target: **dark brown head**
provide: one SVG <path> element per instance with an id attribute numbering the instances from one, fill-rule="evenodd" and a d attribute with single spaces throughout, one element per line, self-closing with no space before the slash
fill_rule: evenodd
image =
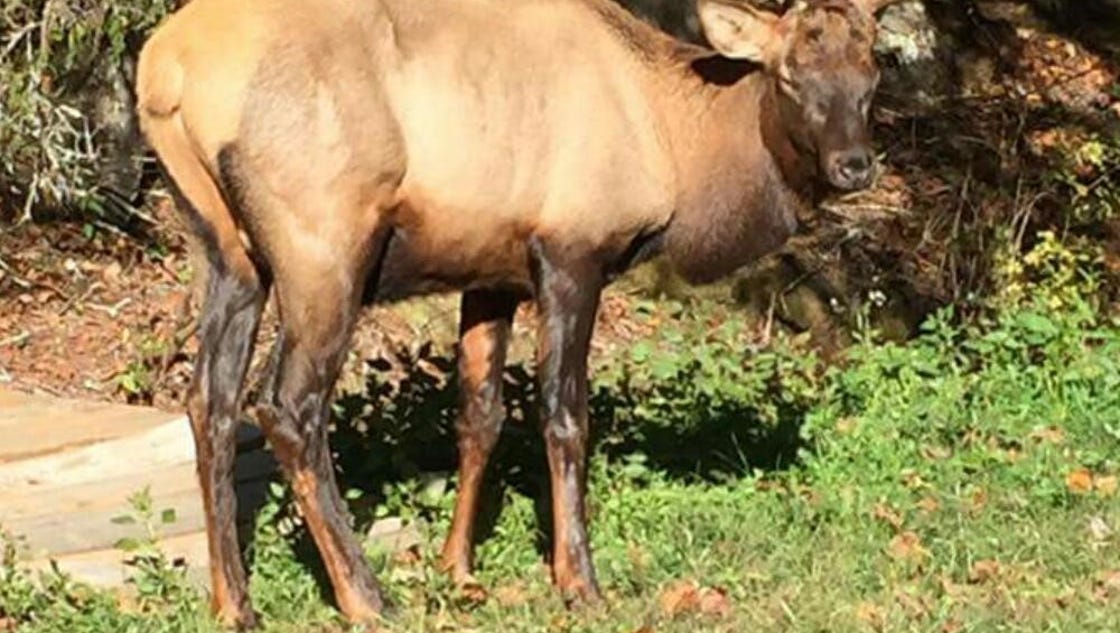
<path id="1" fill-rule="evenodd" d="M 869 187 L 874 171 L 874 155 L 870 141 L 868 110 L 880 76 L 872 51 L 876 33 L 874 13 L 893 0 L 809 0 L 797 3 L 782 16 L 750 7 L 742 0 L 698 0 L 698 11 L 707 37 L 715 49 L 725 57 L 758 63 L 773 77 L 777 90 L 781 123 L 799 151 L 812 154 L 829 183 L 839 189 L 854 190 Z"/>

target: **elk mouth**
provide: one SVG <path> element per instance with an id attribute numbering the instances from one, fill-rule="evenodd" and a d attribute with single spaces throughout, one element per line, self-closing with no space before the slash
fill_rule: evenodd
<path id="1" fill-rule="evenodd" d="M 825 155 L 823 170 L 828 182 L 833 188 L 845 192 L 852 192 L 864 190 L 870 187 L 873 182 L 876 169 L 876 162 L 874 154 L 869 147 L 860 145 L 843 150 L 830 152 Z"/>

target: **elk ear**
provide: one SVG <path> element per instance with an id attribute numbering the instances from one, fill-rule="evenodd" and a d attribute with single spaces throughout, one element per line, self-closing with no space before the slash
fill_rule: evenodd
<path id="1" fill-rule="evenodd" d="M 870 14 L 874 15 L 883 8 L 898 1 L 899 0 L 855 0 L 855 4 Z"/>
<path id="2" fill-rule="evenodd" d="M 780 36 L 778 26 L 780 19 L 777 15 L 728 0 L 698 0 L 697 9 L 705 35 L 716 51 L 728 58 L 747 60 L 767 66 L 774 62 L 779 46 Z"/>

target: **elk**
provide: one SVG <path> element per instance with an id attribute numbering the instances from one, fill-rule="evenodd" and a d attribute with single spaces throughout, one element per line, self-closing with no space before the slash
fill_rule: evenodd
<path id="1" fill-rule="evenodd" d="M 281 327 L 252 412 L 267 436 L 324 561 L 340 610 L 354 622 L 376 621 L 383 604 L 379 587 L 362 555 L 336 484 L 327 437 L 329 401 L 359 309 L 366 303 L 452 290 L 462 292 L 458 369 L 462 402 L 456 423 L 460 460 L 456 508 L 441 560 L 458 583 L 471 582 L 473 527 L 484 470 L 503 423 L 502 372 L 515 307 L 531 299 L 540 313 L 536 377 L 552 488 L 554 585 L 572 601 L 594 601 L 600 596 L 590 553 L 584 501 L 588 434 L 588 348 L 602 287 L 633 264 L 661 253 L 691 283 L 711 281 L 780 247 L 796 229 L 795 212 L 826 188 L 853 190 L 869 186 L 874 170 L 867 113 L 879 77 L 872 51 L 879 0 L 810 0 L 778 15 L 728 0 L 698 0 L 698 14 L 712 48 L 683 44 L 645 24 L 606 0 L 196 0 L 173 15 L 146 43 L 139 62 L 137 92 L 141 126 L 195 235 L 204 247 L 208 269 L 198 355 L 188 401 L 208 533 L 213 609 L 222 622 L 246 628 L 255 624 L 236 535 L 232 462 L 245 376 L 266 298 L 275 293 Z"/>

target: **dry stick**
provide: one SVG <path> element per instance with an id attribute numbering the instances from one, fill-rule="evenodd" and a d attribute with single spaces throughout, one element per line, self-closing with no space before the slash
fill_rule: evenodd
<path id="1" fill-rule="evenodd" d="M 31 335 L 30 331 L 24 330 L 19 333 L 19 334 L 0 340 L 0 347 L 5 347 L 10 345 L 17 346 L 23 343 L 29 339 Z"/>
<path id="2" fill-rule="evenodd" d="M 951 241 L 955 242 L 960 232 L 961 219 L 965 205 L 970 195 L 972 179 L 972 171 L 970 166 L 961 187 L 957 205 L 954 214 L 950 236 Z M 955 254 L 948 250 L 942 258 L 938 268 L 945 270 L 946 263 L 949 264 L 949 270 L 952 276 L 951 280 L 953 287 L 953 296 L 959 298 L 960 285 L 957 276 L 957 268 L 955 265 Z M 947 262 L 949 258 L 953 261 Z"/>
<path id="3" fill-rule="evenodd" d="M 5 59 L 8 55 L 12 53 L 19 44 L 26 36 L 40 27 L 41 23 L 37 21 L 25 25 L 13 34 L 2 52 L 0 50 L 0 60 Z"/>
<path id="4" fill-rule="evenodd" d="M 14 283 L 25 289 L 31 288 L 34 284 L 30 281 L 16 274 L 14 270 L 0 257 L 0 267 L 5 273 L 8 278 Z"/>
<path id="5" fill-rule="evenodd" d="M 152 390 L 153 392 L 163 385 L 170 370 L 174 363 L 174 359 L 190 339 L 195 335 L 199 327 L 199 320 L 196 318 L 191 318 L 189 323 L 183 328 L 179 329 L 172 338 L 172 345 L 165 351 L 160 360 L 156 376 L 152 383 Z"/>
<path id="6" fill-rule="evenodd" d="M 83 302 L 91 296 L 98 289 L 104 288 L 104 284 L 100 282 L 94 282 L 80 295 L 69 299 L 58 312 L 58 316 L 63 316 L 75 306 Z"/>
<path id="7" fill-rule="evenodd" d="M 34 280 L 30 280 L 20 276 L 0 257 L 0 267 L 13 282 L 26 290 L 34 286 L 38 286 L 55 294 L 61 299 L 65 299 L 68 296 L 63 291 L 51 284 L 42 281 Z"/>

